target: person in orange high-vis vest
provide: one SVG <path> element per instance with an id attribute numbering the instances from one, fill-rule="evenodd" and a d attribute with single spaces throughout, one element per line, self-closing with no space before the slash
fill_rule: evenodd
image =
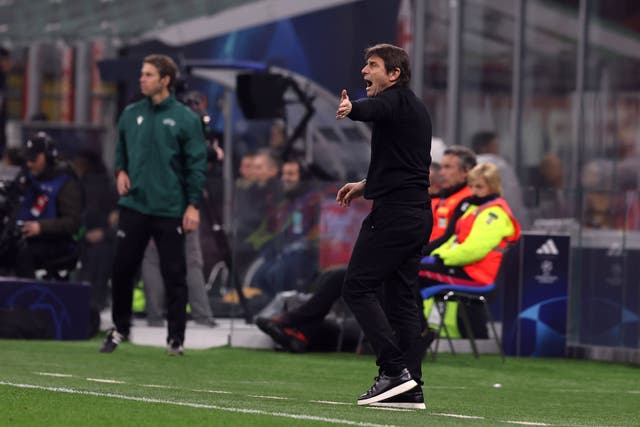
<path id="1" fill-rule="evenodd" d="M 462 200 L 471 195 L 471 191 L 467 184 L 467 174 L 476 164 L 475 154 L 468 148 L 461 146 L 451 146 L 445 150 L 440 164 L 439 177 L 441 181 L 442 189 L 438 194 L 432 196 L 432 207 L 434 222 L 430 239 L 431 242 L 442 237 L 444 235 L 456 209 Z"/>
<path id="2" fill-rule="evenodd" d="M 441 245 L 432 251 L 422 262 L 420 271 L 421 287 L 430 286 L 443 283 L 453 283 L 477 287 L 481 287 L 493 283 L 498 272 L 506 246 L 520 237 L 520 225 L 513 215 L 509 206 L 501 196 L 502 188 L 500 176 L 496 166 L 489 163 L 483 163 L 478 165 L 469 172 L 469 184 L 473 196 L 464 200 L 469 204 L 455 224 L 455 232 Z"/>

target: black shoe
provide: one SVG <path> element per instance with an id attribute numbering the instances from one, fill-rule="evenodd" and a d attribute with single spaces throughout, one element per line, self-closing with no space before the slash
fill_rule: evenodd
<path id="1" fill-rule="evenodd" d="M 170 338 L 167 342 L 167 354 L 171 356 L 183 356 L 184 354 L 184 348 L 181 341 L 177 339 Z"/>
<path id="2" fill-rule="evenodd" d="M 268 335 L 278 344 L 288 351 L 296 353 L 301 353 L 305 351 L 308 345 L 308 338 L 299 330 L 295 328 L 283 326 L 279 321 L 278 318 L 262 318 L 260 317 L 256 319 L 256 324 L 258 328 Z"/>
<path id="3" fill-rule="evenodd" d="M 119 343 L 127 340 L 127 336 L 119 333 L 115 328 L 111 328 L 107 333 L 107 335 L 104 340 L 99 350 L 99 352 L 107 353 L 111 353 L 115 350 Z"/>
<path id="4" fill-rule="evenodd" d="M 377 377 L 375 378 L 375 382 L 369 390 L 358 398 L 357 405 L 367 405 L 387 399 L 415 388 L 418 384 L 413 380 L 409 372 L 406 368 L 401 371 L 399 375 L 391 376 L 382 373 Z"/>
<path id="5" fill-rule="evenodd" d="M 404 409 L 426 409 L 423 394 L 421 387 L 417 387 L 408 391 L 389 398 L 378 402 L 372 403 L 371 406 L 380 407 L 384 407 Z"/>

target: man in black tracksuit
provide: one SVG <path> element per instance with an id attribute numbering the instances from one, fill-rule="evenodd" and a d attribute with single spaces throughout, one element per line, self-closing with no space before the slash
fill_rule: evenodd
<path id="1" fill-rule="evenodd" d="M 206 160 L 206 146 L 200 118 L 186 106 L 177 101 L 171 90 L 176 77 L 177 67 L 171 58 L 164 55 L 150 55 L 144 58 L 140 79 L 140 89 L 145 98 L 128 106 L 123 112 L 118 123 L 118 139 L 116 145 L 115 169 L 120 208 L 115 257 L 112 275 L 112 316 L 115 327 L 108 332 L 100 351 L 110 353 L 129 335 L 134 277 L 139 267 L 148 241 L 152 237 L 157 245 L 166 292 L 168 329 L 167 352 L 171 355 L 182 355 L 186 321 L 187 290 L 186 283 L 185 241 L 184 234 L 197 229 L 199 222 L 198 208 L 205 180 Z"/>
<path id="2" fill-rule="evenodd" d="M 337 202 L 348 207 L 352 199 L 361 196 L 373 200 L 372 210 L 364 220 L 350 260 L 343 289 L 343 298 L 353 312 L 376 354 L 380 373 L 373 386 L 357 400 L 359 405 L 377 405 L 419 408 L 425 408 L 421 387 L 421 359 L 424 348 L 417 294 L 417 282 L 419 262 L 430 235 L 432 224 L 432 216 L 428 191 L 430 158 L 431 122 L 428 110 L 407 86 L 410 79 L 409 61 L 406 52 L 395 46 L 383 44 L 368 48 L 365 53 L 366 64 L 362 70 L 368 98 L 352 102 L 344 89 L 337 113 L 338 120 L 347 117 L 353 120 L 373 122 L 371 156 L 367 178 L 361 182 L 345 184 L 337 193 Z M 382 286 L 384 298 L 379 299 L 377 290 Z"/>

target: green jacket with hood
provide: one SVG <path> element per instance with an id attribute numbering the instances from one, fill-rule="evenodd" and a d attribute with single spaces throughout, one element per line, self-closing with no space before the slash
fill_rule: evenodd
<path id="1" fill-rule="evenodd" d="M 128 194 L 120 197 L 118 204 L 145 214 L 167 217 L 182 217 L 188 204 L 192 204 L 197 207 L 201 196 L 205 180 L 206 166 L 206 144 L 200 118 L 186 106 L 177 101 L 174 95 L 170 96 L 155 106 L 148 97 L 126 107 L 119 119 L 115 158 L 115 172 L 124 171 L 129 175 L 131 185 Z"/>

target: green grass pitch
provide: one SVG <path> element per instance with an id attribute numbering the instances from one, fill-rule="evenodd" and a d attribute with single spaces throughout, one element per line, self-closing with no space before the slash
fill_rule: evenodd
<path id="1" fill-rule="evenodd" d="M 97 352 L 100 340 L 80 342 L 0 340 L 0 426 L 134 426 L 138 427 L 155 426 L 304 426 L 327 425 L 383 426 L 478 426 L 517 425 L 582 426 L 640 426 L 640 371 L 638 367 L 562 359 L 509 358 L 503 364 L 498 356 L 439 355 L 437 362 L 424 361 L 426 411 L 386 410 L 356 406 L 355 399 L 370 386 L 376 373 L 373 357 L 333 353 L 296 355 L 271 351 L 224 348 L 187 351 L 185 357 L 169 357 L 159 348 L 122 344 L 112 355 Z"/>

